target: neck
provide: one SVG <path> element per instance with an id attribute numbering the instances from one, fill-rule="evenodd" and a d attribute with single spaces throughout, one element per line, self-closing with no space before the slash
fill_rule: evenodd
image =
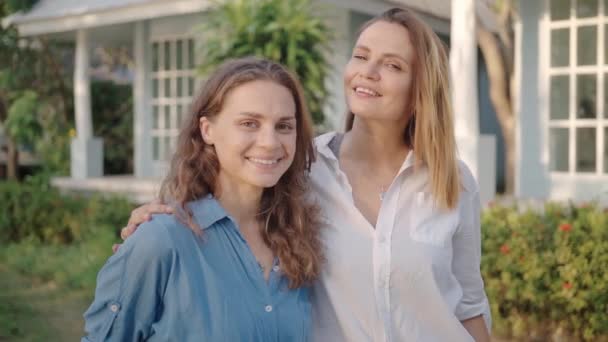
<path id="1" fill-rule="evenodd" d="M 345 134 L 343 146 L 340 152 L 347 158 L 354 160 L 367 162 L 377 166 L 384 167 L 399 168 L 405 159 L 410 150 L 406 144 L 404 138 L 405 123 L 401 123 L 390 121 L 383 121 L 365 120 L 355 117 L 352 129 Z"/>
<path id="2" fill-rule="evenodd" d="M 259 213 L 263 188 L 248 186 L 239 186 L 228 180 L 220 174 L 218 178 L 218 184 L 216 192 L 214 195 L 226 211 L 238 222 L 240 227 L 247 227 L 257 221 L 257 217 Z"/>

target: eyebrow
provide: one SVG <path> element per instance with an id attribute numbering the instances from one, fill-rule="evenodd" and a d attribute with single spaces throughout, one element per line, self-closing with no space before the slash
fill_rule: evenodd
<path id="1" fill-rule="evenodd" d="M 383 53 L 382 56 L 386 57 L 397 58 L 403 61 L 404 63 L 409 64 L 409 62 L 402 56 L 396 53 Z M 367 51 L 365 52 L 369 52 L 372 50 L 367 47 L 363 45 L 358 45 L 356 46 L 355 46 L 354 50 L 358 49 L 363 50 Z"/>
<path id="2" fill-rule="evenodd" d="M 238 114 L 242 115 L 240 116 L 245 116 L 258 119 L 261 119 L 265 116 L 261 114 L 254 112 L 242 112 Z M 280 118 L 279 117 L 279 121 L 285 121 L 296 120 L 295 116 L 284 116 Z"/>

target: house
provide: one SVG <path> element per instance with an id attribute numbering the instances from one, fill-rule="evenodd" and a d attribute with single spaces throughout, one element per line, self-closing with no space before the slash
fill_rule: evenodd
<path id="1" fill-rule="evenodd" d="M 65 188 L 126 192 L 137 195 L 142 200 L 148 199 L 158 186 L 158 180 L 166 171 L 169 157 L 175 143 L 178 125 L 196 90 L 198 82 L 195 70 L 197 48 L 203 48 L 197 34 L 197 26 L 203 21 L 212 1 L 203 0 L 40 0 L 30 11 L 10 16 L 3 24 L 14 24 L 23 36 L 43 35 L 53 39 L 74 41 L 76 45 L 74 79 L 74 92 L 77 135 L 71 143 L 71 177 L 56 179 L 55 184 Z M 494 137 L 499 131 L 488 97 L 484 63 L 478 63 L 475 33 L 475 0 L 435 0 L 431 1 L 411 0 L 316 0 L 321 4 L 328 23 L 336 33 L 330 58 L 334 70 L 328 81 L 334 91 L 331 95 L 327 113 L 329 123 L 335 128 L 340 128 L 345 107 L 343 100 L 341 70 L 348 60 L 358 27 L 373 16 L 395 5 L 413 8 L 445 40 L 451 42 L 452 68 L 458 76 L 458 87 L 454 87 L 456 122 L 461 156 L 469 165 L 480 182 L 484 201 L 494 197 L 496 176 L 501 179 L 501 154 L 496 155 L 496 144 L 502 141 Z M 90 76 L 90 49 L 93 44 L 125 44 L 132 45 L 135 65 L 133 85 L 134 107 L 134 175 L 103 177 L 102 163 L 103 145 L 101 139 L 93 136 L 91 107 Z M 451 12 L 457 14 L 454 18 L 450 23 Z M 491 120 L 480 120 L 480 116 Z"/>

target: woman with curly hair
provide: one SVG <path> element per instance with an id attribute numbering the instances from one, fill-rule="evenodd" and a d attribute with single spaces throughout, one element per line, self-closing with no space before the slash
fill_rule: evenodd
<path id="1" fill-rule="evenodd" d="M 123 341 L 156 340 L 199 341 L 306 341 L 310 328 L 310 302 L 308 286 L 319 276 L 321 260 L 316 207 L 306 202 L 307 173 L 313 160 L 312 125 L 298 80 L 279 64 L 265 60 L 249 58 L 225 63 L 209 77 L 195 103 L 187 124 L 182 128 L 168 174 L 161 187 L 161 200 L 171 206 L 174 215 L 161 214 L 143 225 L 108 261 L 99 273 L 94 301 L 85 314 L 86 341 Z"/>

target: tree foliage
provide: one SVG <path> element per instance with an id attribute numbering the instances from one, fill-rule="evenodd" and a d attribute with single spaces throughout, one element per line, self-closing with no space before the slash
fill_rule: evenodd
<path id="1" fill-rule="evenodd" d="M 11 26 L 6 27 L 0 26 L 0 125 L 4 126 L 4 132 L 7 142 L 7 166 L 9 178 L 16 178 L 18 154 L 20 147 L 25 145 L 36 151 L 44 159 L 48 158 L 55 161 L 48 164 L 54 171 L 58 168 L 65 172 L 67 166 L 68 133 L 70 124 L 69 116 L 72 106 L 69 82 L 69 78 L 65 77 L 61 64 L 57 60 L 58 51 L 63 48 L 58 45 L 49 43 L 43 38 L 33 38 L 21 37 L 15 27 Z M 27 10 L 37 2 L 33 0 L 13 0 L 0 3 L 0 19 L 18 11 Z"/>
<path id="2" fill-rule="evenodd" d="M 12 13 L 20 11 L 25 11 L 29 9 L 33 6 L 39 1 L 37 0 L 5 0 L 3 1 L 4 3 L 5 9 L 7 13 Z"/>
<path id="3" fill-rule="evenodd" d="M 307 102 L 315 123 L 320 124 L 325 120 L 322 112 L 328 93 L 325 83 L 329 70 L 329 63 L 325 58 L 331 34 L 323 19 L 315 15 L 310 0 L 228 0 L 219 3 L 209 12 L 202 27 L 205 36 L 204 43 L 200 51 L 201 62 L 200 69 L 204 74 L 228 59 L 249 56 L 264 57 L 282 63 L 298 75 L 302 82 Z"/>

